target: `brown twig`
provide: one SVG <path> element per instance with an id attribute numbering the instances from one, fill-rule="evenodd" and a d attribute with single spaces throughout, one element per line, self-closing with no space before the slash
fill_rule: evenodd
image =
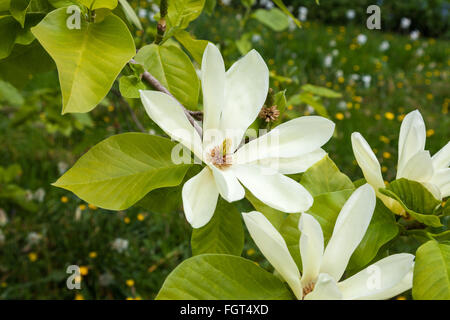
<path id="1" fill-rule="evenodd" d="M 164 87 L 154 76 L 147 71 L 143 71 L 145 72 L 141 75 L 141 78 L 149 84 L 155 89 L 168 95 L 175 99 L 182 108 L 186 116 L 197 132 L 199 133 L 200 137 L 202 137 L 202 129 L 199 124 L 195 120 L 193 115 L 198 115 L 198 111 L 190 111 L 185 108 L 169 91 L 169 90 Z M 133 58 L 130 62 L 130 63 L 134 64 L 138 64 L 137 63 Z"/>

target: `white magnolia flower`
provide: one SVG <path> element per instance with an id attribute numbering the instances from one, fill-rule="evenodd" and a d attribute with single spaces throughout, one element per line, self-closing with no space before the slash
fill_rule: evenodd
<path id="1" fill-rule="evenodd" d="M 358 44 L 363 45 L 367 42 L 367 36 L 363 34 L 359 34 L 357 37 L 357 40 Z"/>
<path id="2" fill-rule="evenodd" d="M 257 117 L 266 99 L 269 83 L 269 71 L 262 57 L 254 49 L 238 61 L 226 73 L 223 59 L 217 47 L 209 43 L 203 56 L 202 67 L 202 86 L 204 110 L 203 137 L 201 137 L 188 120 L 178 102 L 169 95 L 156 91 L 141 91 L 141 99 L 148 114 L 169 136 L 191 150 L 197 158 L 202 160 L 206 165 L 201 172 L 185 183 L 182 192 L 184 211 L 187 219 L 194 228 L 200 228 L 209 222 L 215 210 L 219 194 L 229 202 L 237 201 L 245 197 L 243 185 L 256 197 L 267 205 L 284 212 L 300 212 L 309 208 L 313 201 L 312 196 L 298 183 L 282 174 L 303 172 L 310 166 L 324 157 L 325 153 L 320 147 L 330 139 L 334 130 L 334 123 L 324 118 L 316 116 L 297 118 L 277 126 L 268 133 L 238 148 L 247 129 Z"/>
<path id="3" fill-rule="evenodd" d="M 419 111 L 415 110 L 406 115 L 401 125 L 399 140 L 398 151 L 397 179 L 404 178 L 422 183 L 437 199 L 441 199 L 450 195 L 450 141 L 437 153 L 431 158 L 429 151 L 425 150 L 426 134 L 425 124 Z M 380 193 L 377 189 L 385 187 L 379 163 L 375 155 L 367 142 L 360 133 L 354 132 L 352 135 L 352 145 L 354 154 L 367 182 L 375 188 L 377 195 L 384 203 L 389 208 L 396 213 L 400 214 L 404 211 L 398 202 Z"/>
<path id="4" fill-rule="evenodd" d="M 400 25 L 402 29 L 407 29 L 409 28 L 411 24 L 411 20 L 409 18 L 403 17 L 401 20 L 401 25 Z"/>
<path id="5" fill-rule="evenodd" d="M 389 41 L 386 40 L 384 41 L 380 44 L 379 50 L 385 52 L 383 51 L 387 51 L 390 47 L 390 45 Z"/>
<path id="6" fill-rule="evenodd" d="M 305 7 L 301 6 L 300 8 L 299 6 L 298 13 L 298 20 L 302 21 L 306 21 L 307 19 L 308 9 Z"/>
<path id="7" fill-rule="evenodd" d="M 112 244 L 112 248 L 118 252 L 121 253 L 126 250 L 127 250 L 129 243 L 129 241 L 125 239 L 120 238 L 116 238 L 113 242 Z"/>
<path id="8" fill-rule="evenodd" d="M 355 11 L 356 10 L 350 9 L 348 11 L 347 9 L 346 15 L 347 19 L 352 20 L 354 19 L 356 14 Z"/>
<path id="9" fill-rule="evenodd" d="M 415 30 L 410 33 L 410 37 L 412 40 L 416 40 L 418 39 L 420 35 L 420 31 L 416 30 Z"/>
<path id="10" fill-rule="evenodd" d="M 339 214 L 331 237 L 325 249 L 323 233 L 319 222 L 312 216 L 306 213 L 302 214 L 299 223 L 301 234 L 299 246 L 303 269 L 301 274 L 289 251 L 285 241 L 281 235 L 265 216 L 258 212 L 243 213 L 245 223 L 253 239 L 263 254 L 281 276 L 288 284 L 298 299 L 313 300 L 319 300 L 388 299 L 412 288 L 413 264 L 414 256 L 410 254 L 396 254 L 382 259 L 356 274 L 340 282 L 351 256 L 363 238 L 372 217 L 376 201 L 375 193 L 370 185 L 366 184 L 357 189 L 347 201 Z"/>

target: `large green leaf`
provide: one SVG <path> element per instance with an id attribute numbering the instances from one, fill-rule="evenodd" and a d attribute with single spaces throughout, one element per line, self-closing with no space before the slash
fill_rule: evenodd
<path id="1" fill-rule="evenodd" d="M 203 227 L 198 229 L 194 229 L 192 233 L 191 244 L 193 255 L 206 254 L 206 253 L 229 254 L 240 256 L 244 245 L 244 231 L 241 218 L 240 213 L 233 204 L 231 204 L 221 198 L 218 202 L 213 216 L 209 223 Z"/>
<path id="2" fill-rule="evenodd" d="M 55 65 L 53 61 L 47 53 L 37 41 L 33 41 L 30 45 L 15 45 L 13 50 L 9 56 L 6 59 L 0 60 L 0 77 L 9 82 L 18 88 L 22 88 L 35 74 L 55 69 Z"/>
<path id="3" fill-rule="evenodd" d="M 282 223 L 279 229 L 280 234 L 282 235 L 286 243 L 290 253 L 297 265 L 300 271 L 302 269 L 302 265 L 299 246 L 299 241 L 301 233 L 298 227 L 300 217 L 300 213 L 295 213 L 293 214 L 289 214 Z"/>
<path id="4" fill-rule="evenodd" d="M 438 216 L 434 215 L 435 209 L 442 203 L 434 197 L 421 183 L 402 178 L 392 182 L 384 189 L 380 189 L 380 192 L 398 201 L 411 217 L 420 222 L 429 226 L 438 227 L 442 225 Z"/>
<path id="5" fill-rule="evenodd" d="M 345 174 L 341 173 L 333 161 L 326 155 L 324 158 L 316 163 L 305 172 L 301 178 L 300 182 L 314 197 L 320 194 L 348 189 L 354 189 L 354 186 L 352 182 Z"/>
<path id="6" fill-rule="evenodd" d="M 122 210 L 131 206 L 152 190 L 159 188 L 179 185 L 190 165 L 186 164 L 174 165 L 171 159 L 171 151 L 176 144 L 168 139 L 142 133 L 126 133 L 113 136 L 101 142 L 92 148 L 76 162 L 77 163 L 52 185 L 73 191 L 77 196 L 86 201 L 100 207 L 113 210 Z"/>
<path id="7" fill-rule="evenodd" d="M 123 97 L 128 98 L 139 98 L 140 94 L 139 90 L 146 90 L 147 88 L 145 84 L 143 83 L 141 79 L 134 75 L 129 75 L 131 76 L 122 76 L 119 81 L 119 89 Z"/>
<path id="8" fill-rule="evenodd" d="M 94 10 L 102 8 L 110 9 L 111 10 L 118 6 L 118 0 L 77 0 L 79 3 L 83 5 L 92 10 Z"/>
<path id="9" fill-rule="evenodd" d="M 168 13 L 167 20 L 171 27 L 177 27 L 182 29 L 186 29 L 190 22 L 196 19 L 201 13 L 205 4 L 205 0 L 178 0 L 176 1 L 169 1 Z"/>
<path id="10" fill-rule="evenodd" d="M 398 233 L 398 226 L 396 223 L 395 217 L 389 209 L 385 207 L 381 200 L 377 199 L 376 207 L 372 219 L 366 232 L 361 242 L 353 254 L 349 262 L 349 266 L 348 268 L 354 271 L 358 271 L 367 265 L 376 255 L 382 246 L 395 237 Z"/>
<path id="11" fill-rule="evenodd" d="M 310 93 L 316 95 L 328 98 L 338 98 L 342 97 L 342 94 L 332 90 L 325 87 L 322 87 L 309 84 L 306 84 L 301 87 L 302 90 Z"/>
<path id="12" fill-rule="evenodd" d="M 8 57 L 13 49 L 17 35 L 21 27 L 19 23 L 11 16 L 2 16 L 0 19 L 0 59 L 4 59 L 4 58 Z"/>
<path id="13" fill-rule="evenodd" d="M 58 68 L 63 99 L 63 113 L 72 112 L 87 112 L 93 109 L 107 94 L 117 76 L 125 65 L 135 55 L 135 48 L 134 41 L 124 22 L 113 14 L 106 16 L 102 22 L 96 23 L 87 22 L 82 19 L 81 29 L 68 29 L 66 23 L 68 18 L 65 8 L 60 8 L 48 14 L 36 27 L 32 28 L 32 32 L 55 61 Z"/>
<path id="14" fill-rule="evenodd" d="M 28 10 L 31 0 L 15 0 L 11 2 L 10 11 L 12 16 L 19 22 L 22 27 L 24 27 L 25 19 L 27 10 Z"/>
<path id="15" fill-rule="evenodd" d="M 273 0 L 274 3 L 286 14 L 290 17 L 291 17 L 298 27 L 301 27 L 301 23 L 289 10 L 285 5 L 282 0 Z"/>
<path id="16" fill-rule="evenodd" d="M 256 10 L 251 16 L 256 19 L 268 27 L 275 31 L 279 32 L 285 30 L 289 25 L 289 21 L 288 16 L 285 15 L 279 8 L 274 8 L 270 10 L 260 9 Z"/>
<path id="17" fill-rule="evenodd" d="M 130 5 L 127 0 L 119 0 L 126 17 L 127 17 L 128 21 L 134 25 L 139 29 L 142 30 L 143 28 L 141 23 L 134 10 Z"/>
<path id="18" fill-rule="evenodd" d="M 160 46 L 155 44 L 151 44 L 141 48 L 135 58 L 136 61 L 141 64 L 155 77 L 185 106 L 193 108 L 197 106 L 200 85 L 198 77 L 190 59 L 181 49 L 173 45 L 164 45 Z"/>
<path id="19" fill-rule="evenodd" d="M 204 40 L 198 40 L 193 38 L 189 32 L 182 30 L 180 30 L 175 33 L 175 37 L 191 55 L 197 63 L 201 66 L 203 54 L 206 47 L 208 43 L 208 41 Z"/>
<path id="20" fill-rule="evenodd" d="M 450 300 L 450 245 L 440 244 L 436 241 L 432 240 L 424 244 L 417 250 L 415 262 L 413 282 L 413 288 L 412 292 L 414 299 L 423 300 Z"/>
<path id="21" fill-rule="evenodd" d="M 295 299 L 287 287 L 280 279 L 256 265 L 254 262 L 240 257 L 229 255 L 207 254 L 193 257 L 181 263 L 166 279 L 156 299 L 161 300 L 273 300 L 290 300 Z"/>

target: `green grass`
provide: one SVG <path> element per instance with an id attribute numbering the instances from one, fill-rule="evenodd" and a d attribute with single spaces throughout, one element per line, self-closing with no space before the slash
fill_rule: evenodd
<path id="1" fill-rule="evenodd" d="M 0 247 L 0 299 L 30 298 L 73 299 L 79 294 L 88 299 L 154 298 L 166 276 L 178 263 L 190 256 L 190 229 L 181 211 L 174 215 L 154 214 L 135 208 L 122 212 L 111 212 L 99 209 L 84 208 L 76 221 L 76 212 L 80 205 L 87 205 L 70 193 L 50 186 L 59 176 L 57 163 L 64 162 L 70 166 L 91 146 L 109 136 L 120 132 L 137 131 L 126 107 L 118 104 L 113 95 L 90 114 L 92 125 L 71 115 L 59 116 L 60 96 L 55 83 L 56 75 L 52 73 L 36 79 L 23 91 L 26 103 L 19 109 L 0 118 L 0 166 L 6 167 L 14 163 L 21 165 L 22 172 L 11 182 L 25 190 L 46 189 L 44 203 L 36 203 L 38 209 L 28 211 L 12 201 L 0 199 L 0 205 L 7 213 L 9 222 L 1 228 L 6 240 Z M 373 31 L 356 27 L 324 26 L 316 22 L 308 22 L 299 31 L 275 33 L 252 20 L 241 30 L 234 12 L 222 10 L 213 17 L 204 16 L 192 26 L 197 37 L 220 43 L 228 66 L 241 55 L 235 43 L 245 33 L 260 34 L 261 40 L 252 44 L 264 57 L 273 75 L 271 85 L 276 91 L 286 89 L 288 98 L 299 92 L 301 85 L 308 83 L 329 87 L 343 94 L 342 99 L 324 101 L 329 115 L 337 125 L 335 137 L 327 144 L 326 149 L 342 170 L 355 180 L 363 175 L 355 164 L 349 136 L 354 131 L 360 131 L 375 150 L 383 167 L 385 180 L 392 180 L 395 175 L 397 141 L 401 117 L 418 107 L 424 117 L 428 131 L 427 147 L 433 154 L 448 141 L 450 124 L 448 109 L 449 43 L 438 39 L 420 39 L 415 42 L 404 36 Z M 66 288 L 66 267 L 73 264 L 87 267 L 88 273 L 82 278 L 82 291 L 71 291 Z M 310 114 L 310 110 L 304 105 L 291 105 L 285 118 Z M 361 81 L 352 82 L 350 76 L 355 73 L 372 75 L 372 86 L 366 89 Z M 111 244 L 117 237 L 129 240 L 129 249 L 121 253 L 112 249 Z M 136 101 L 132 107 L 145 127 L 151 129 L 153 125 Z M 248 240 L 244 255 L 260 262 L 264 261 Z M 325 68 L 322 61 L 334 50 L 339 50 L 330 68 Z M 30 245 L 27 240 L 29 232 L 37 232 L 43 237 L 38 243 Z M 367 34 L 368 42 L 360 47 L 354 43 L 359 33 Z M 378 48 L 383 39 L 390 41 L 390 49 L 382 53 Z M 112 281 L 107 285 L 101 284 L 106 275 L 112 275 Z M 337 70 L 342 70 L 343 78 L 336 77 Z M 419 48 L 424 51 L 422 57 L 416 54 Z M 276 75 L 291 78 L 289 83 Z M 138 213 L 143 214 L 144 220 L 138 220 Z M 329 46 L 333 39 L 336 43 L 334 47 Z"/>

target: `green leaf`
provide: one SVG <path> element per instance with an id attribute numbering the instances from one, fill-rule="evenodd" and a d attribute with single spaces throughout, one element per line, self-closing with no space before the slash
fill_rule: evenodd
<path id="1" fill-rule="evenodd" d="M 25 17 L 31 1 L 29 0 L 15 0 L 11 2 L 10 11 L 12 16 L 19 22 L 23 29 L 25 21 Z"/>
<path id="2" fill-rule="evenodd" d="M 156 298 L 158 300 L 237 300 L 291 300 L 295 298 L 284 283 L 275 276 L 261 268 L 251 261 L 240 257 L 229 255 L 207 254 L 193 257 L 182 262 L 166 279 L 161 289 Z"/>
<path id="3" fill-rule="evenodd" d="M 361 242 L 351 257 L 348 268 L 355 271 L 359 271 L 375 258 L 380 248 L 389 241 L 393 239 L 398 233 L 398 227 L 394 216 L 390 210 L 384 206 L 381 200 L 377 199 L 376 207 L 368 228 Z"/>
<path id="4" fill-rule="evenodd" d="M 8 0 L 0 0 L 0 12 L 4 11 L 8 11 L 10 7 L 10 2 L 12 1 Z"/>
<path id="5" fill-rule="evenodd" d="M 424 224 L 435 227 L 442 226 L 439 217 L 434 214 L 435 209 L 442 203 L 434 197 L 421 183 L 402 178 L 392 182 L 384 189 L 380 189 L 379 191 L 389 197 L 398 201 L 411 217 Z"/>
<path id="6" fill-rule="evenodd" d="M 316 163 L 305 172 L 301 178 L 300 182 L 314 197 L 320 194 L 349 189 L 354 189 L 354 186 L 352 182 L 345 174 L 341 173 L 336 165 L 327 155 L 321 160 Z"/>
<path id="7" fill-rule="evenodd" d="M 96 23 L 85 22 L 82 18 L 81 29 L 68 29 L 66 23 L 68 17 L 65 8 L 59 8 L 48 14 L 36 27 L 32 28 L 32 32 L 55 61 L 58 69 L 63 100 L 63 108 L 62 113 L 75 112 L 87 112 L 93 109 L 107 94 L 117 76 L 125 65 L 135 55 L 135 48 L 134 41 L 124 22 L 113 14 L 106 16 L 102 22 Z"/>
<path id="8" fill-rule="evenodd" d="M 301 23 L 289 10 L 284 4 L 282 0 L 273 0 L 273 1 L 284 13 L 290 17 L 291 17 L 298 27 L 301 27 Z"/>
<path id="9" fill-rule="evenodd" d="M 234 206 L 220 197 L 213 216 L 208 224 L 201 228 L 193 230 L 191 240 L 192 254 L 197 255 L 209 253 L 228 254 L 240 256 L 244 245 L 244 230 L 240 213 Z"/>
<path id="10" fill-rule="evenodd" d="M 156 189 L 150 192 L 136 204 L 141 207 L 148 211 L 160 214 L 165 214 L 176 213 L 180 211 L 182 204 L 182 189 L 185 182 L 197 174 L 201 171 L 202 167 L 198 165 L 190 167 L 185 176 L 182 183 L 177 186 L 173 187 L 168 187 Z"/>
<path id="11" fill-rule="evenodd" d="M 417 249 L 414 269 L 413 286 L 412 293 L 415 300 L 450 300 L 450 245 L 440 244 L 432 239 Z"/>
<path id="12" fill-rule="evenodd" d="M 26 46 L 22 45 L 16 45 L 10 55 L 5 59 L 0 61 L 0 77 L 9 82 L 18 88 L 22 88 L 33 76 L 35 74 L 55 69 L 55 65 L 53 61 L 47 53 L 37 41 L 33 41 L 30 45 Z"/>
<path id="13" fill-rule="evenodd" d="M 191 55 L 197 63 L 201 66 L 203 54 L 206 47 L 208 43 L 208 41 L 204 40 L 198 40 L 193 38 L 189 32 L 182 30 L 180 30 L 175 33 L 175 37 Z"/>
<path id="14" fill-rule="evenodd" d="M 3 59 L 9 56 L 13 49 L 17 35 L 21 27 L 19 23 L 11 16 L 2 16 L 0 19 L 0 59 Z"/>
<path id="15" fill-rule="evenodd" d="M 141 133 L 126 133 L 113 136 L 101 142 L 92 148 L 76 162 L 77 163 L 52 185 L 72 191 L 79 197 L 87 202 L 106 209 L 117 210 L 123 210 L 133 205 L 151 191 L 158 188 L 173 186 L 180 184 L 190 165 L 186 164 L 174 165 L 171 159 L 171 151 L 176 144 L 168 139 Z"/>
<path id="16" fill-rule="evenodd" d="M 246 33 L 242 35 L 240 39 L 236 41 L 236 45 L 241 55 L 246 55 L 252 48 L 251 38 L 252 34 L 250 33 Z"/>
<path id="17" fill-rule="evenodd" d="M 115 0 L 77 0 L 79 3 L 85 6 L 91 10 L 95 10 L 97 9 L 104 8 L 112 10 L 117 7 L 119 1 Z"/>
<path id="18" fill-rule="evenodd" d="M 45 14 L 41 13 L 28 13 L 26 16 L 25 24 L 23 28 L 18 30 L 17 36 L 15 42 L 16 44 L 27 45 L 31 44 L 34 40 L 35 38 L 31 31 L 31 28 L 38 24 L 45 16 Z"/>
<path id="19" fill-rule="evenodd" d="M 48 1 L 52 6 L 56 8 L 67 7 L 74 4 L 76 0 L 48 0 Z"/>
<path id="20" fill-rule="evenodd" d="M 141 79 L 133 75 L 129 75 L 131 76 L 122 76 L 119 81 L 119 89 L 123 97 L 128 98 L 139 98 L 140 96 L 139 90 L 146 90 L 147 88 L 145 84 L 141 81 Z"/>
<path id="21" fill-rule="evenodd" d="M 306 84 L 301 87 L 302 90 L 318 96 L 320 96 L 328 98 L 341 98 L 342 94 L 332 90 L 324 87 L 316 86 L 310 84 Z"/>
<path id="22" fill-rule="evenodd" d="M 312 107 L 318 115 L 329 118 L 328 112 L 327 111 L 324 105 L 321 103 L 320 98 L 315 96 L 308 92 L 302 92 L 297 96 L 300 102 L 302 102 Z"/>
<path id="23" fill-rule="evenodd" d="M 19 106 L 23 105 L 24 101 L 23 97 L 17 89 L 9 83 L 4 81 L 0 79 L 0 101 L 3 101 L 14 106 Z"/>
<path id="24" fill-rule="evenodd" d="M 167 18 L 168 22 L 171 27 L 177 27 L 181 29 L 187 28 L 190 22 L 196 19 L 201 13 L 205 4 L 205 0 L 179 0 L 175 1 L 169 1 L 168 12 Z"/>
<path id="25" fill-rule="evenodd" d="M 252 15 L 252 17 L 273 30 L 279 32 L 284 30 L 288 28 L 289 24 L 289 19 L 280 9 L 274 8 L 269 10 L 261 9 L 256 10 Z"/>
<path id="26" fill-rule="evenodd" d="M 161 46 L 155 44 L 151 44 L 141 48 L 135 58 L 136 62 L 144 65 L 144 68 L 160 81 L 184 106 L 193 108 L 197 107 L 200 86 L 198 77 L 190 59 L 181 49 L 175 46 L 165 44 Z"/>
<path id="27" fill-rule="evenodd" d="M 205 12 L 209 15 L 213 14 L 214 11 L 217 4 L 217 0 L 205 0 L 205 3 L 204 8 Z"/>
<path id="28" fill-rule="evenodd" d="M 283 237 L 287 245 L 289 251 L 292 257 L 298 266 L 299 270 L 302 270 L 302 265 L 299 245 L 299 241 L 301 233 L 298 227 L 300 217 L 300 213 L 296 213 L 292 214 L 289 214 L 284 220 L 281 224 L 279 230 L 280 233 Z"/>
<path id="29" fill-rule="evenodd" d="M 143 28 L 141 23 L 134 10 L 130 5 L 127 0 L 119 0 L 120 3 L 122 7 L 124 13 L 129 22 L 136 26 L 139 30 L 142 30 Z"/>

